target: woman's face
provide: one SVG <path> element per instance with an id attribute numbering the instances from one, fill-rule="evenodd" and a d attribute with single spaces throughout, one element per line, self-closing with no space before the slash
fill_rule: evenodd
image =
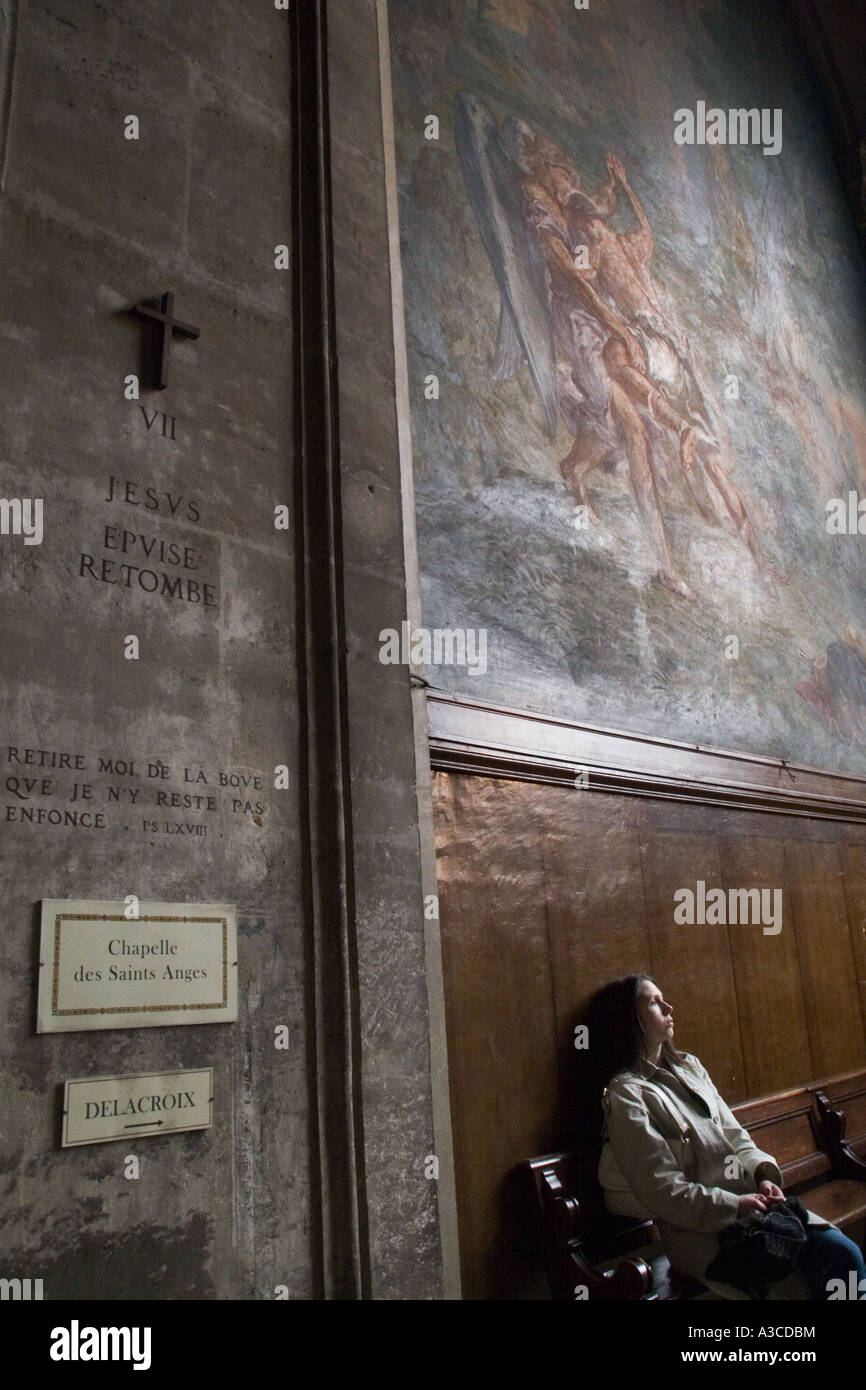
<path id="1" fill-rule="evenodd" d="M 654 1050 L 664 1041 L 672 1038 L 674 1029 L 671 1006 L 664 1001 L 661 991 L 656 984 L 650 981 L 643 981 L 638 989 L 637 1002 L 638 1014 L 648 1046 Z"/>

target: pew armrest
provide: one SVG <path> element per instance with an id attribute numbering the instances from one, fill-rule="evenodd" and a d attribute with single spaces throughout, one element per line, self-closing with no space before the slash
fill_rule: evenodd
<path id="1" fill-rule="evenodd" d="M 531 1160 L 525 1165 L 533 1181 L 539 1209 L 545 1269 L 554 1300 L 571 1301 L 580 1298 L 634 1301 L 653 1297 L 653 1275 L 650 1266 L 641 1257 L 632 1255 L 619 1258 L 610 1269 L 602 1269 L 589 1254 L 586 1246 L 584 1222 L 578 1198 L 564 1186 L 561 1175 L 568 1169 L 568 1155 L 555 1154 L 546 1159 Z"/>
<path id="2" fill-rule="evenodd" d="M 866 1181 L 866 1160 L 860 1158 L 846 1142 L 846 1118 L 844 1112 L 834 1107 L 821 1089 L 814 1091 L 827 1150 L 834 1168 L 838 1176 L 862 1181 Z"/>

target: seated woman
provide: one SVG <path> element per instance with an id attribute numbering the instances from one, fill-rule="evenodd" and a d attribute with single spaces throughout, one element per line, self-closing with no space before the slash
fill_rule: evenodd
<path id="1" fill-rule="evenodd" d="M 759 1149 L 733 1116 L 697 1057 L 674 1049 L 672 1011 L 655 982 L 647 975 L 633 975 L 612 982 L 594 996 L 584 1016 L 589 1029 L 587 1060 L 591 1066 L 591 1084 L 601 1098 L 604 1119 L 598 1175 L 610 1213 L 654 1219 L 672 1267 L 696 1278 L 726 1298 L 748 1298 L 748 1294 L 705 1277 L 719 1249 L 719 1232 L 735 1221 L 783 1202 L 782 1175 L 773 1157 Z M 808 1211 L 807 1241 L 796 1270 L 770 1287 L 769 1298 L 828 1299 L 827 1281 L 841 1277 L 847 1289 L 850 1271 L 866 1279 L 866 1264 L 858 1247 L 835 1227 Z"/>

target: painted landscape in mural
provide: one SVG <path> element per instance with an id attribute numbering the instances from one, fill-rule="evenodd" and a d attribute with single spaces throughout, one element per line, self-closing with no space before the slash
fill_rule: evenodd
<path id="1" fill-rule="evenodd" d="M 866 490 L 866 299 L 862 258 L 834 167 L 822 109 L 778 7 L 728 0 L 608 0 L 580 11 L 564 0 L 390 0 L 394 112 L 424 627 L 487 632 L 485 667 L 443 663 L 428 672 L 434 686 L 557 716 L 866 773 L 866 519 L 857 508 Z"/>

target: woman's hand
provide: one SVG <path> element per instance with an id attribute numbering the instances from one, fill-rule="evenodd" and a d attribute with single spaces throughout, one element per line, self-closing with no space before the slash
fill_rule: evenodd
<path id="1" fill-rule="evenodd" d="M 759 1192 L 754 1194 L 746 1194 L 738 1198 L 738 1217 L 744 1217 L 759 1212 L 765 1212 L 773 1206 L 785 1201 L 785 1194 L 778 1185 L 769 1180 L 764 1180 L 759 1185 Z"/>
<path id="2" fill-rule="evenodd" d="M 769 1180 L 765 1180 L 759 1183 L 759 1191 L 766 1199 L 769 1205 L 775 1205 L 785 1201 L 785 1195 L 782 1189 L 776 1184 Z"/>
<path id="3" fill-rule="evenodd" d="M 754 1214 L 758 1212 L 766 1212 L 768 1205 L 768 1201 L 762 1194 L 745 1194 L 738 1198 L 738 1218 L 746 1217 Z"/>

